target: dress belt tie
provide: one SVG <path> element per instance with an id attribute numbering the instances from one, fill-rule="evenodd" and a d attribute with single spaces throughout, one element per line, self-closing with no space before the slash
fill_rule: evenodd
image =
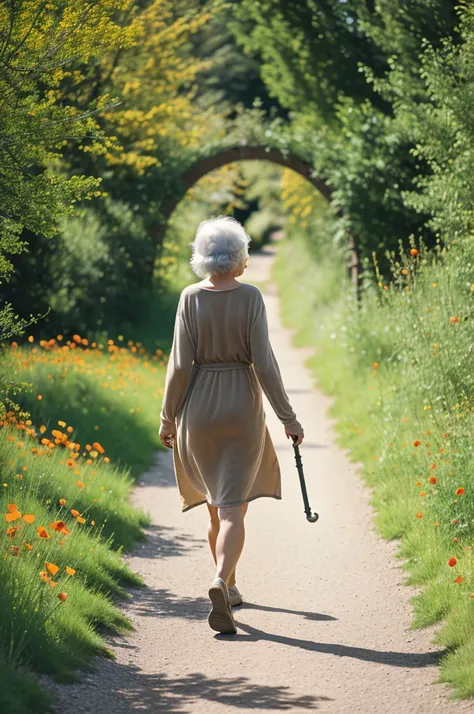
<path id="1" fill-rule="evenodd" d="M 208 371 L 221 371 L 237 369 L 249 369 L 251 366 L 251 364 L 242 362 L 236 362 L 226 362 L 204 363 L 200 363 L 194 362 L 194 366 L 198 369 Z"/>

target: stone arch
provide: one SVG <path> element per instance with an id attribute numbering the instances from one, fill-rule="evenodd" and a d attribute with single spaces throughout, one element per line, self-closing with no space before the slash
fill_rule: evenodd
<path id="1" fill-rule="evenodd" d="M 278 149 L 255 145 L 253 146 L 239 146 L 219 150 L 214 154 L 199 159 L 181 176 L 179 188 L 173 197 L 164 200 L 161 207 L 162 221 L 151 234 L 157 248 L 162 240 L 170 217 L 188 190 L 201 178 L 207 174 L 227 164 L 245 160 L 265 160 L 292 169 L 310 182 L 328 202 L 332 198 L 332 188 L 324 179 L 313 175 L 311 166 L 294 155 L 285 153 Z M 350 257 L 348 268 L 351 279 L 358 296 L 359 288 L 359 257 L 356 237 L 350 232 Z"/>

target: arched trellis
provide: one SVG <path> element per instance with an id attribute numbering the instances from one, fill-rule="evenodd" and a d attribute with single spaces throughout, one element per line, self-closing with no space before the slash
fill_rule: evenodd
<path id="1" fill-rule="evenodd" d="M 180 188 L 173 197 L 164 201 L 161 207 L 162 215 L 162 220 L 152 233 L 155 245 L 159 245 L 166 231 L 168 221 L 173 212 L 188 190 L 201 178 L 212 171 L 230 163 L 245 160 L 266 160 L 293 170 L 302 176 L 314 186 L 327 201 L 331 201 L 332 189 L 324 179 L 312 175 L 312 169 L 310 165 L 291 154 L 285 154 L 278 149 L 261 146 L 241 146 L 219 150 L 214 154 L 200 159 L 181 176 Z M 358 297 L 359 293 L 359 270 L 360 262 L 356 235 L 350 234 L 350 259 L 348 265 L 349 273 Z"/>

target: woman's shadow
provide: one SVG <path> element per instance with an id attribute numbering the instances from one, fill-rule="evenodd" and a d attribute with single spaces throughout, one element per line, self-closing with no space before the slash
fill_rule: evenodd
<path id="1" fill-rule="evenodd" d="M 440 659 L 447 654 L 447 650 L 428 652 L 408 652 L 382 651 L 333 643 L 318 642 L 269 633 L 236 620 L 239 631 L 237 635 L 216 635 L 216 638 L 242 642 L 248 642 L 267 641 L 308 651 L 344 657 L 349 657 L 364 661 L 404 668 L 421 668 L 438 665 Z M 311 621 L 334 621 L 338 619 L 328 614 L 314 612 L 296 611 L 287 609 L 249 603 L 245 603 L 239 610 L 252 609 L 271 612 L 279 612 L 300 615 Z"/>

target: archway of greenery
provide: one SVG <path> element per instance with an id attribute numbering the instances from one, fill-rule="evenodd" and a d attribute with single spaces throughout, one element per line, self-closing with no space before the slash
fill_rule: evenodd
<path id="1" fill-rule="evenodd" d="M 324 179 L 315 175 L 310 165 L 293 154 L 285 153 L 279 149 L 261 145 L 253 145 L 249 146 L 236 146 L 220 150 L 210 155 L 198 159 L 181 176 L 176 189 L 172 197 L 165 200 L 161 207 L 161 222 L 156 225 L 153 237 L 156 245 L 161 244 L 170 218 L 172 214 L 189 189 L 190 189 L 205 175 L 225 165 L 240 161 L 263 160 L 283 166 L 297 172 L 312 184 L 327 201 L 331 201 L 332 189 Z M 355 235 L 349 234 L 349 241 L 350 257 L 348 263 L 348 271 L 354 287 L 358 293 L 359 281 L 359 267 L 360 263 Z"/>

